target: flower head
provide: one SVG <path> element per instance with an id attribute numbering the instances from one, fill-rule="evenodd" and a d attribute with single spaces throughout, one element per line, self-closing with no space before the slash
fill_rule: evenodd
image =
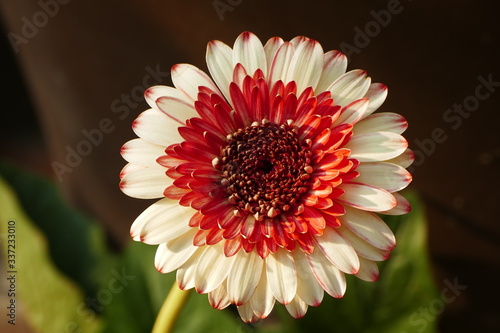
<path id="1" fill-rule="evenodd" d="M 318 41 L 298 36 L 287 43 L 276 36 L 263 45 L 255 35 L 246 31 L 240 35 L 232 48 L 218 40 L 208 43 L 206 60 L 211 77 L 193 65 L 179 64 L 172 67 L 173 87 L 155 86 L 144 92 L 151 109 L 142 112 L 133 123 L 133 129 L 139 137 L 126 143 L 120 152 L 128 163 L 122 171 L 120 187 L 127 195 L 138 198 L 162 198 L 141 213 L 130 228 L 133 240 L 159 245 L 155 259 L 156 269 L 165 273 L 177 270 L 177 281 L 181 289 L 195 288 L 199 293 L 207 293 L 212 307 L 221 309 L 235 303 L 243 320 L 248 322 L 267 317 L 276 301 L 285 304 L 292 317 L 302 317 L 310 306 L 320 305 L 325 291 L 333 297 L 342 297 L 346 289 L 345 274 L 353 274 L 364 280 L 373 281 L 379 277 L 376 261 L 386 260 L 395 244 L 394 235 L 377 214 L 404 214 L 410 210 L 408 202 L 396 192 L 409 185 L 412 176 L 404 169 L 413 162 L 413 155 L 401 134 L 407 127 L 406 119 L 395 113 L 373 113 L 385 100 L 387 93 L 386 85 L 372 82 L 364 70 L 346 71 L 347 58 L 338 51 L 324 52 Z"/>

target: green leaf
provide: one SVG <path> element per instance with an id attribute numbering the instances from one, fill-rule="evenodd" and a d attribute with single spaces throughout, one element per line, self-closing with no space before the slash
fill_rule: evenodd
<path id="1" fill-rule="evenodd" d="M 23 309 L 23 316 L 37 332 L 73 332 L 78 331 L 87 333 L 97 332 L 101 323 L 93 313 L 88 311 L 85 305 L 83 292 L 75 283 L 59 272 L 51 260 L 47 248 L 47 242 L 42 232 L 34 225 L 32 221 L 22 210 L 14 192 L 0 176 L 0 232 L 2 236 L 2 252 L 7 254 L 7 258 L 14 261 L 7 262 L 8 277 L 12 277 L 11 283 L 12 295 L 16 305 L 18 315 L 21 304 Z"/>
<path id="2" fill-rule="evenodd" d="M 68 205 L 61 196 L 55 185 L 49 181 L 15 167 L 2 162 L 0 166 L 0 173 L 15 192 L 22 208 L 34 223 L 44 234 L 47 239 L 49 253 L 55 265 L 65 274 L 82 287 L 86 295 L 92 297 L 98 290 L 101 278 L 115 259 L 110 253 L 106 247 L 103 233 L 99 226 L 83 214 Z"/>

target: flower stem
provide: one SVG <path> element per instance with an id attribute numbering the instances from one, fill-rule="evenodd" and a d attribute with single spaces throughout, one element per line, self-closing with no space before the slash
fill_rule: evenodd
<path id="1" fill-rule="evenodd" d="M 158 314 L 151 333 L 166 333 L 171 332 L 174 326 L 176 320 L 189 294 L 189 291 L 182 290 L 178 287 L 175 281 Z"/>

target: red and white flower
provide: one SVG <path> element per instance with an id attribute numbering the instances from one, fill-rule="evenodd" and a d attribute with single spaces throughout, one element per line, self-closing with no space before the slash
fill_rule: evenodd
<path id="1" fill-rule="evenodd" d="M 395 113 L 374 113 L 387 97 L 387 86 L 373 82 L 362 69 L 346 72 L 347 57 L 338 51 L 325 52 L 317 41 L 299 36 L 287 42 L 275 36 L 264 45 L 253 33 L 245 32 L 240 35 L 232 48 L 218 40 L 208 43 L 206 59 L 211 77 L 190 64 L 179 64 L 172 67 L 173 87 L 155 86 L 145 91 L 145 97 L 151 108 L 140 114 L 132 126 L 139 138 L 127 142 L 120 151 L 128 163 L 122 171 L 120 187 L 129 196 L 146 199 L 161 198 L 142 213 L 130 227 L 133 240 L 159 245 L 155 259 L 156 268 L 163 274 L 177 270 L 177 281 L 181 289 L 195 288 L 198 293 L 207 293 L 211 305 L 219 310 L 235 303 L 243 320 L 249 322 L 268 316 L 277 300 L 296 318 L 304 316 L 308 307 L 320 305 L 325 291 L 336 299 L 342 297 L 346 289 L 345 274 L 353 274 L 366 281 L 376 281 L 379 274 L 376 262 L 387 259 L 396 242 L 392 232 L 377 214 L 403 214 L 411 210 L 408 202 L 397 192 L 410 184 L 411 176 L 406 169 L 413 161 L 413 155 L 401 133 L 407 128 L 407 120 Z"/>

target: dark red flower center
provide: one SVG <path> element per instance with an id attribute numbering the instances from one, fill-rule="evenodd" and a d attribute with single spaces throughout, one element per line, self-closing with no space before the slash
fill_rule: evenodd
<path id="1" fill-rule="evenodd" d="M 266 216 L 272 218 L 284 212 L 292 211 L 300 203 L 301 195 L 310 189 L 310 174 L 313 170 L 311 163 L 312 152 L 309 144 L 304 141 L 299 140 L 297 130 L 290 121 L 280 125 L 264 120 L 260 123 L 256 122 L 229 135 L 227 147 L 223 148 L 218 162 L 216 166 L 222 173 L 221 183 L 227 194 L 229 202 L 237 207 L 236 214 L 245 213 L 254 215 L 257 220 L 261 220 Z"/>

